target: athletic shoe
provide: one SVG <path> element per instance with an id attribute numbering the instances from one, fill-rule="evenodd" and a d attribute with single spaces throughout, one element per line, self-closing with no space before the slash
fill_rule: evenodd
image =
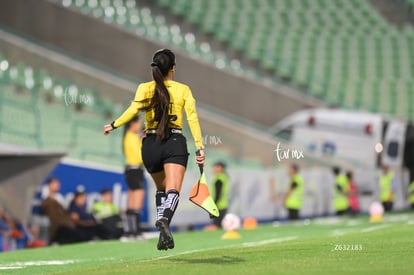
<path id="1" fill-rule="evenodd" d="M 170 230 L 169 225 L 167 218 L 163 217 L 156 221 L 156 226 L 160 232 L 160 234 L 159 241 L 157 247 L 160 250 L 174 249 L 174 242 L 173 237 Z"/>
<path id="2" fill-rule="evenodd" d="M 164 244 L 164 238 L 162 234 L 160 232 L 159 237 L 158 243 L 157 245 L 157 249 L 160 250 L 168 250 L 168 249 Z"/>

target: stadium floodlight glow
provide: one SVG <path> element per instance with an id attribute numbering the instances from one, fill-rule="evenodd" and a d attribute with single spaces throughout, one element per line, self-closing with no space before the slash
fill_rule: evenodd
<path id="1" fill-rule="evenodd" d="M 9 68 L 9 64 L 7 60 L 4 60 L 0 62 L 0 70 L 5 71 Z"/>
<path id="2" fill-rule="evenodd" d="M 215 64 L 218 69 L 224 69 L 226 64 L 225 65 L 225 61 L 221 58 L 220 58 L 216 60 Z"/>
<path id="3" fill-rule="evenodd" d="M 179 26 L 180 25 L 174 24 L 170 26 L 170 32 L 174 35 L 179 35 L 181 32 L 181 30 Z"/>
<path id="4" fill-rule="evenodd" d="M 48 77 L 44 79 L 43 82 L 43 87 L 47 90 L 51 89 L 53 84 L 52 79 L 49 77 Z"/>
<path id="5" fill-rule="evenodd" d="M 195 42 L 195 37 L 193 33 L 186 33 L 185 35 L 185 39 L 187 43 L 192 44 Z"/>
<path id="6" fill-rule="evenodd" d="M 75 6 L 80 7 L 84 6 L 85 4 L 85 0 L 75 0 Z"/>
<path id="7" fill-rule="evenodd" d="M 35 83 L 33 78 L 28 78 L 25 80 L 25 84 L 28 89 L 32 89 L 33 88 Z"/>
<path id="8" fill-rule="evenodd" d="M 135 8 L 136 4 L 135 0 L 127 0 L 126 2 L 126 6 L 129 8 Z"/>
<path id="9" fill-rule="evenodd" d="M 69 95 L 73 97 L 76 97 L 78 94 L 78 89 L 76 85 L 70 85 L 68 89 Z"/>
<path id="10" fill-rule="evenodd" d="M 211 48 L 210 49 L 210 44 L 206 42 L 202 42 L 200 46 L 200 48 L 202 51 L 202 52 L 206 53 L 210 52 Z"/>
<path id="11" fill-rule="evenodd" d="M 379 142 L 377 144 L 376 142 L 375 149 L 376 153 L 382 153 L 383 149 L 383 145 Z"/>
<path id="12" fill-rule="evenodd" d="M 71 0 L 63 0 L 62 3 L 63 6 L 66 7 L 70 7 L 71 5 Z"/>
<path id="13" fill-rule="evenodd" d="M 112 7 L 107 7 L 104 9 L 104 13 L 107 18 L 112 18 L 115 14 L 115 9 Z"/>
<path id="14" fill-rule="evenodd" d="M 96 0 L 89 0 L 88 2 L 88 6 L 91 8 L 96 8 L 98 5 L 98 1 Z"/>
<path id="15" fill-rule="evenodd" d="M 54 94 L 56 97 L 60 97 L 63 96 L 64 91 L 61 85 L 58 85 L 54 87 Z"/>
<path id="16" fill-rule="evenodd" d="M 9 74 L 11 79 L 16 79 L 18 75 L 18 72 L 16 67 L 11 67 L 10 70 Z"/>
<path id="17" fill-rule="evenodd" d="M 33 76 L 33 69 L 30 67 L 28 67 L 24 69 L 24 73 L 25 77 L 29 78 Z"/>

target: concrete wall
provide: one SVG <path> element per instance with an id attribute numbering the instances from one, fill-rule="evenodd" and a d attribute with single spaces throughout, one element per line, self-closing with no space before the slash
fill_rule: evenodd
<path id="1" fill-rule="evenodd" d="M 56 166 L 63 154 L 39 155 L 29 154 L 31 155 L 18 154 L 14 155 L 10 154 L 4 155 L 0 151 L 0 203 L 10 211 L 13 216 L 25 222 L 28 220 L 29 216 L 31 203 L 34 195 L 38 190 L 42 182 L 52 169 Z"/>
<path id="2" fill-rule="evenodd" d="M 93 62 L 101 64 L 129 76 L 149 80 L 149 65 L 152 54 L 155 50 L 169 45 L 162 45 L 138 36 L 117 26 L 102 23 L 101 20 L 84 15 L 74 10 L 65 8 L 61 6 L 45 0 L 1 0 L 0 5 L 0 24 L 26 35 L 49 44 Z M 320 103 L 284 89 L 272 87 L 259 82 L 240 77 L 228 71 L 218 69 L 211 65 L 188 56 L 185 52 L 176 49 L 178 70 L 176 76 L 176 80 L 188 83 L 191 87 L 195 96 L 199 101 L 267 126 L 272 125 L 284 117 L 299 109 L 320 105 Z"/>

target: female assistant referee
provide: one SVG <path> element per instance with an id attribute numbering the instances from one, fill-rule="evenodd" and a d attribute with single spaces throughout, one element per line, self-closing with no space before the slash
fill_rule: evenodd
<path id="1" fill-rule="evenodd" d="M 145 193 L 144 184 L 144 171 L 142 165 L 143 164 L 141 150 L 141 138 L 139 134 L 141 131 L 141 121 L 139 116 L 135 116 L 128 122 L 124 125 L 123 147 L 123 151 L 125 158 L 125 177 L 128 188 L 127 210 L 126 213 L 125 232 L 120 241 L 140 240 L 143 238 L 140 223 L 141 211 L 143 206 Z"/>
<path id="2" fill-rule="evenodd" d="M 160 232 L 159 240 L 157 246 L 158 250 L 165 250 L 174 248 L 174 242 L 169 226 L 178 204 L 180 192 L 189 154 L 187 150 L 186 139 L 182 134 L 182 113 L 185 109 L 187 120 L 199 154 L 195 159 L 197 164 L 204 165 L 205 157 L 201 131 L 195 106 L 195 100 L 188 86 L 172 80 L 176 68 L 174 52 L 165 48 L 154 53 L 151 65 L 153 81 L 140 84 L 137 89 L 135 97 L 130 106 L 118 119 L 109 124 L 104 126 L 104 135 L 108 134 L 113 130 L 125 124 L 140 111 L 144 111 L 146 115 L 146 136 L 143 140 L 142 149 L 142 154 L 144 165 L 153 178 L 157 189 L 155 203 L 156 201 L 157 217 L 156 226 Z"/>

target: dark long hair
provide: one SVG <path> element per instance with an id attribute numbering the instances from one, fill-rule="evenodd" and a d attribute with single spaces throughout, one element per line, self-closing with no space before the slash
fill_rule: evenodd
<path id="1" fill-rule="evenodd" d="M 125 156 L 124 146 L 125 142 L 125 138 L 126 134 L 130 128 L 130 127 L 132 123 L 140 121 L 140 118 L 137 114 L 137 116 L 135 116 L 128 122 L 124 125 L 123 137 L 122 142 L 122 151 Z"/>
<path id="2" fill-rule="evenodd" d="M 168 127 L 169 119 L 170 96 L 167 88 L 164 83 L 164 80 L 170 71 L 174 69 L 175 63 L 175 55 L 171 50 L 167 49 L 162 49 L 155 52 L 153 57 L 151 65 L 152 71 L 152 76 L 155 82 L 155 90 L 154 94 L 152 98 L 147 100 L 146 104 L 139 110 L 143 111 L 154 110 L 154 121 L 158 122 L 157 129 L 157 136 L 161 139 L 165 139 Z"/>

